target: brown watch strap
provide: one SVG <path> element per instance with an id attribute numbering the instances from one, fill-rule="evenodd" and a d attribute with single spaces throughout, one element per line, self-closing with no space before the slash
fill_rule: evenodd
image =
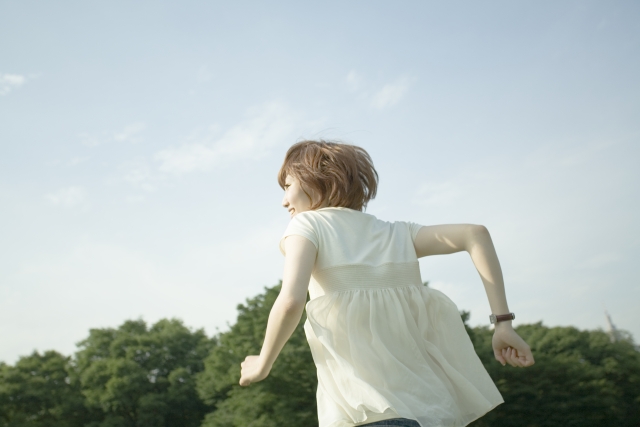
<path id="1" fill-rule="evenodd" d="M 515 314 L 513 313 L 509 313 L 507 314 L 499 315 L 495 315 L 496 322 L 506 321 L 515 319 Z"/>

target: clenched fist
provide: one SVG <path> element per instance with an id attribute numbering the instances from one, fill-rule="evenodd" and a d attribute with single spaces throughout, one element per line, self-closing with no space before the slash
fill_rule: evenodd
<path id="1" fill-rule="evenodd" d="M 270 367 L 266 367 L 260 357 L 255 355 L 245 357 L 245 361 L 241 363 L 241 377 L 239 383 L 242 386 L 247 386 L 253 383 L 258 382 L 266 378 L 270 371 Z"/>

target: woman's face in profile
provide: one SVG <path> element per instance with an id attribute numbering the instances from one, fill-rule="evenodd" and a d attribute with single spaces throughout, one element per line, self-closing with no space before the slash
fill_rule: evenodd
<path id="1" fill-rule="evenodd" d="M 285 194 L 281 205 L 288 210 L 291 218 L 299 213 L 310 210 L 311 200 L 304 191 L 300 182 L 295 176 L 287 175 L 284 188 Z"/>

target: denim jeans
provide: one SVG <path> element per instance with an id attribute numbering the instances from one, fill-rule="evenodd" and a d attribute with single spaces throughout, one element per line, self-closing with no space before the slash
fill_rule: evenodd
<path id="1" fill-rule="evenodd" d="M 404 418 L 395 418 L 391 419 L 379 421 L 362 425 L 359 427 L 420 427 L 419 423 L 416 421 Z"/>

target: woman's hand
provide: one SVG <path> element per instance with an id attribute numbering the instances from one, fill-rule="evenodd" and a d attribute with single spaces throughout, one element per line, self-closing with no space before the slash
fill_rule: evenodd
<path id="1" fill-rule="evenodd" d="M 253 383 L 258 382 L 266 378 L 270 372 L 270 368 L 266 367 L 260 356 L 251 355 L 246 357 L 244 362 L 241 363 L 241 377 L 239 383 L 242 386 L 247 386 Z"/>
<path id="2" fill-rule="evenodd" d="M 535 362 L 530 349 L 526 342 L 517 334 L 511 325 L 511 322 L 499 322 L 496 325 L 492 340 L 492 344 L 495 358 L 503 365 L 508 364 L 515 367 L 527 367 L 533 365 Z"/>

